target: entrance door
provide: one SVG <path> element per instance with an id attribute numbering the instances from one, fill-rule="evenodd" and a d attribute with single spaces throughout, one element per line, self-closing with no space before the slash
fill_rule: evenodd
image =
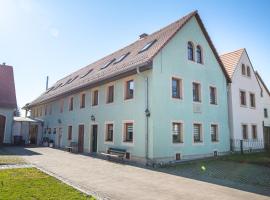
<path id="1" fill-rule="evenodd" d="M 78 140 L 78 152 L 81 153 L 83 152 L 84 146 L 84 125 L 79 125 L 79 129 Z"/>
<path id="2" fill-rule="evenodd" d="M 37 144 L 37 139 L 38 129 L 38 125 L 30 125 L 29 136 L 29 143 L 32 144 Z"/>
<path id="3" fill-rule="evenodd" d="M 62 144 L 62 128 L 59 128 L 58 132 L 57 141 L 57 147 L 60 148 Z"/>
<path id="4" fill-rule="evenodd" d="M 92 152 L 95 153 L 97 152 L 97 137 L 98 125 L 92 125 Z"/>
<path id="5" fill-rule="evenodd" d="M 3 144 L 5 130 L 6 118 L 5 116 L 1 115 L 0 116 L 0 145 Z"/>

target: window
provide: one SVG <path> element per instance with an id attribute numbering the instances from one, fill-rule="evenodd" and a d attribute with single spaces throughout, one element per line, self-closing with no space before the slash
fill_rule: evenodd
<path id="1" fill-rule="evenodd" d="M 53 134 L 56 134 L 56 128 L 53 129 Z"/>
<path id="2" fill-rule="evenodd" d="M 193 124 L 193 137 L 194 143 L 198 143 L 202 142 L 202 125 L 197 123 Z"/>
<path id="3" fill-rule="evenodd" d="M 252 125 L 252 137 L 253 139 L 257 139 L 257 125 Z"/>
<path id="4" fill-rule="evenodd" d="M 98 105 L 98 90 L 94 90 L 92 94 L 92 106 L 94 106 Z"/>
<path id="5" fill-rule="evenodd" d="M 156 39 L 152 41 L 147 43 L 139 52 L 140 53 L 141 53 L 149 49 L 157 40 Z"/>
<path id="6" fill-rule="evenodd" d="M 80 95 L 80 108 L 85 108 L 85 93 L 84 93 Z"/>
<path id="7" fill-rule="evenodd" d="M 128 99 L 132 99 L 134 96 L 134 80 L 130 80 L 126 82 L 125 94 L 125 98 L 126 100 Z"/>
<path id="8" fill-rule="evenodd" d="M 248 65 L 247 67 L 247 76 L 250 77 L 251 77 L 250 67 Z"/>
<path id="9" fill-rule="evenodd" d="M 264 110 L 264 118 L 268 118 L 268 111 L 265 107 Z"/>
<path id="10" fill-rule="evenodd" d="M 116 60 L 115 60 L 114 64 L 116 64 L 120 62 L 126 58 L 130 53 L 129 51 L 128 53 L 126 53 L 121 56 Z"/>
<path id="11" fill-rule="evenodd" d="M 242 106 L 246 106 L 246 92 L 244 91 L 240 91 L 240 103 Z"/>
<path id="12" fill-rule="evenodd" d="M 254 108 L 256 107 L 255 98 L 255 94 L 254 93 L 250 93 L 250 105 L 253 109 Z"/>
<path id="13" fill-rule="evenodd" d="M 210 87 L 210 104 L 217 104 L 217 95 L 216 88 L 211 86 Z"/>
<path id="14" fill-rule="evenodd" d="M 194 61 L 194 48 L 192 42 L 188 42 L 188 60 Z"/>
<path id="15" fill-rule="evenodd" d="M 248 129 L 247 125 L 243 124 L 245 125 L 242 125 L 242 136 L 244 140 L 248 139 Z"/>
<path id="16" fill-rule="evenodd" d="M 244 64 L 242 64 L 242 75 L 246 75 L 246 69 Z"/>
<path id="17" fill-rule="evenodd" d="M 196 102 L 201 102 L 201 90 L 200 92 L 201 88 L 201 87 L 199 83 L 194 83 L 193 81 L 193 101 Z"/>
<path id="18" fill-rule="evenodd" d="M 108 86 L 107 91 L 107 101 L 105 102 L 109 103 L 112 103 L 114 100 L 114 86 L 112 85 L 110 86 Z"/>
<path id="19" fill-rule="evenodd" d="M 63 113 L 64 107 L 64 99 L 60 100 L 60 113 Z"/>
<path id="20" fill-rule="evenodd" d="M 203 61 L 202 60 L 202 50 L 200 46 L 198 45 L 196 48 L 197 62 L 197 63 L 201 63 L 201 65 Z"/>
<path id="21" fill-rule="evenodd" d="M 69 102 L 69 111 L 72 111 L 73 109 L 73 97 L 70 97 Z"/>
<path id="22" fill-rule="evenodd" d="M 51 128 L 48 128 L 48 134 L 51 134 Z"/>
<path id="23" fill-rule="evenodd" d="M 109 142 L 113 142 L 113 124 L 106 124 L 106 136 L 105 141 Z"/>
<path id="24" fill-rule="evenodd" d="M 72 140 L 72 126 L 68 126 L 68 140 Z"/>
<path id="25" fill-rule="evenodd" d="M 124 126 L 124 142 L 131 142 L 132 144 L 133 140 L 133 123 L 125 123 Z"/>
<path id="26" fill-rule="evenodd" d="M 182 123 L 178 123 L 174 122 L 172 124 L 172 142 L 175 143 L 183 143 L 183 127 Z"/>
<path id="27" fill-rule="evenodd" d="M 214 124 L 211 124 L 211 131 L 210 129 L 211 135 L 211 141 L 213 142 L 217 142 L 218 140 L 218 125 Z"/>
<path id="28" fill-rule="evenodd" d="M 172 98 L 174 98 L 181 99 L 182 97 L 182 81 L 181 79 L 173 78 L 172 79 Z"/>
<path id="29" fill-rule="evenodd" d="M 115 58 L 111 60 L 101 67 L 101 69 L 105 69 L 106 68 L 115 61 Z"/>
<path id="30" fill-rule="evenodd" d="M 80 77 L 83 78 L 85 77 L 93 71 L 93 69 L 89 69 L 91 70 L 88 70 L 85 74 Z"/>

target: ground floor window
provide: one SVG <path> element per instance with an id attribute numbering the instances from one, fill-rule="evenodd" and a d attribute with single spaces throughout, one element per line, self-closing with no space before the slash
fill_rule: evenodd
<path id="1" fill-rule="evenodd" d="M 110 124 L 106 124 L 106 134 L 105 141 L 109 142 L 113 142 L 113 125 L 111 122 Z"/>
<path id="2" fill-rule="evenodd" d="M 193 126 L 193 137 L 194 143 L 199 143 L 203 142 L 202 137 L 202 125 L 198 123 L 194 123 Z"/>
<path id="3" fill-rule="evenodd" d="M 252 125 L 252 137 L 253 139 L 257 139 L 257 125 Z"/>
<path id="4" fill-rule="evenodd" d="M 211 131 L 210 129 L 211 135 L 211 141 L 213 142 L 217 142 L 218 140 L 218 125 L 216 124 L 211 124 Z"/>
<path id="5" fill-rule="evenodd" d="M 173 122 L 172 125 L 172 142 L 175 143 L 183 143 L 183 124 L 178 122 Z"/>
<path id="6" fill-rule="evenodd" d="M 244 140 L 248 139 L 248 128 L 246 124 L 242 124 L 242 136 Z"/>
<path id="7" fill-rule="evenodd" d="M 127 122 L 129 123 L 124 123 L 124 139 L 123 137 L 124 142 L 131 142 L 132 144 L 133 140 L 133 123 L 131 122 Z"/>
<path id="8" fill-rule="evenodd" d="M 68 126 L 68 140 L 72 140 L 72 126 Z"/>

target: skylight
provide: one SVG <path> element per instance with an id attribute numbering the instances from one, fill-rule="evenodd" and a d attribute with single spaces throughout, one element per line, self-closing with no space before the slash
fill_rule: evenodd
<path id="1" fill-rule="evenodd" d="M 115 58 L 113 59 L 108 62 L 103 66 L 102 65 L 101 69 L 105 69 L 106 68 L 115 61 Z"/>
<path id="2" fill-rule="evenodd" d="M 90 69 L 90 70 L 85 73 L 85 74 L 80 77 L 80 78 L 84 78 L 85 77 L 93 71 L 93 69 Z"/>
<path id="3" fill-rule="evenodd" d="M 61 82 L 60 84 L 59 84 L 55 87 L 51 90 L 56 90 L 57 89 L 63 85 Z"/>
<path id="4" fill-rule="evenodd" d="M 116 60 L 115 60 L 114 64 L 116 64 L 120 62 L 126 58 L 130 53 L 129 51 L 128 53 L 126 53 L 121 56 Z"/>
<path id="5" fill-rule="evenodd" d="M 55 87 L 52 87 L 50 88 L 46 91 L 46 94 L 53 90 Z"/>
<path id="6" fill-rule="evenodd" d="M 149 49 L 157 40 L 156 39 L 152 41 L 147 43 L 139 52 L 140 53 L 145 51 Z"/>

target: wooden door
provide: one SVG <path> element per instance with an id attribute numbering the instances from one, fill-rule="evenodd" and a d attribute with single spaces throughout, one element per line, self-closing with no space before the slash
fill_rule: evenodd
<path id="1" fill-rule="evenodd" d="M 96 125 L 92 125 L 92 152 L 95 153 L 97 152 L 97 134 L 98 126 Z"/>
<path id="2" fill-rule="evenodd" d="M 0 116 L 0 145 L 3 144 L 5 130 L 6 118 L 5 116 L 1 115 Z"/>
<path id="3" fill-rule="evenodd" d="M 84 125 L 79 125 L 79 129 L 78 140 L 78 152 L 81 153 L 83 152 L 84 146 Z"/>

